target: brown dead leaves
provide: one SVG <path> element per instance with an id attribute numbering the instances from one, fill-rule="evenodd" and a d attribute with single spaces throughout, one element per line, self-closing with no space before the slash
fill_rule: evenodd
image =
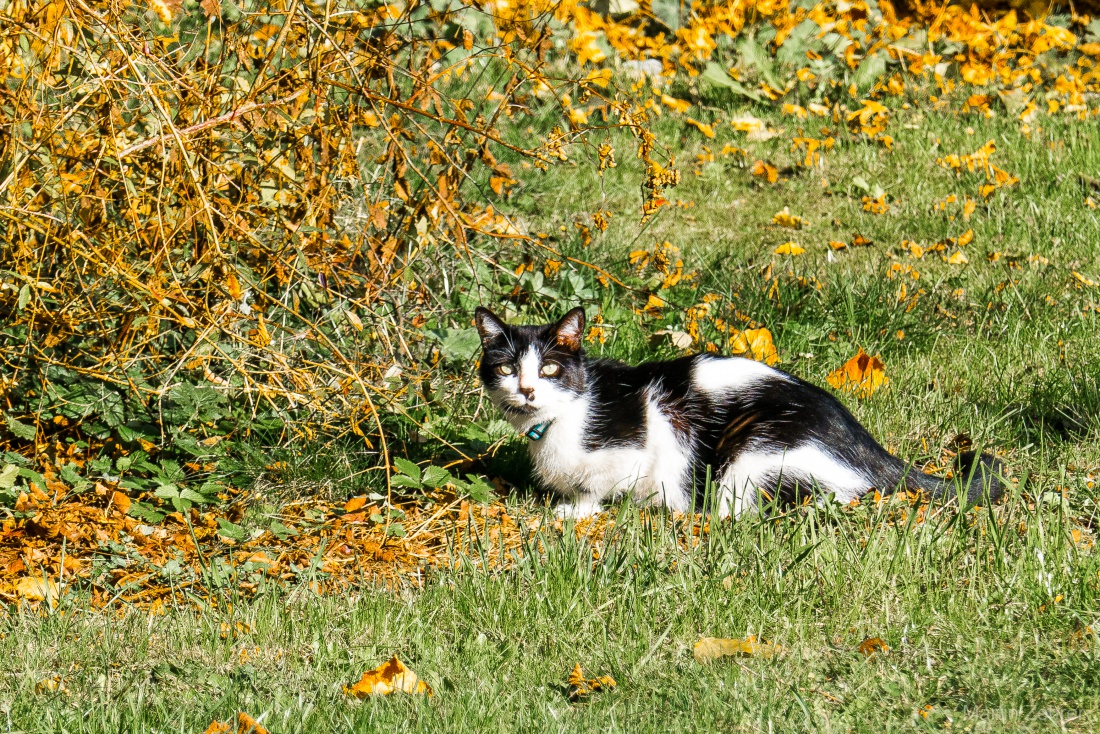
<path id="1" fill-rule="evenodd" d="M 360 680 L 350 686 L 344 686 L 344 694 L 350 697 L 365 698 L 370 696 L 389 695 L 398 692 L 413 695 L 434 695 L 433 689 L 402 663 L 395 653 L 390 660 L 371 670 L 364 672 Z"/>
<path id="2" fill-rule="evenodd" d="M 862 398 L 868 398 L 875 392 L 890 381 L 885 372 L 885 365 L 879 356 L 869 356 L 860 348 L 855 356 L 850 359 L 842 366 L 827 376 L 827 382 L 834 388 L 853 393 Z"/>

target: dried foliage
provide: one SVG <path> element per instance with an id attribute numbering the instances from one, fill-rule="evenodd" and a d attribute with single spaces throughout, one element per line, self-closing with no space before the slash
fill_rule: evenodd
<path id="1" fill-rule="evenodd" d="M 540 4 L 515 3 L 492 10 L 461 2 L 379 4 L 155 2 L 142 4 L 7 1 L 0 47 L 0 114 L 5 132 L 0 173 L 2 366 L 0 387 L 7 427 L 0 435 L 15 473 L 3 491 L 8 506 L 33 483 L 42 491 L 53 473 L 78 492 L 92 486 L 78 476 L 117 477 L 106 485 L 143 498 L 131 511 L 153 521 L 163 500 L 177 511 L 217 500 L 226 467 L 220 441 L 258 430 L 297 441 L 357 434 L 389 464 L 378 402 L 388 397 L 387 368 L 424 363 L 415 328 L 442 306 L 432 288 L 453 258 L 481 259 L 473 244 L 527 238 L 489 203 L 517 183 L 503 155 L 544 168 L 567 159 L 566 147 L 586 144 L 593 129 L 567 103 L 571 99 L 602 103 L 600 127 L 627 126 L 639 140 L 641 158 L 664 176 L 644 114 L 619 101 L 607 73 L 570 78 L 550 73 L 553 16 Z M 534 121 L 550 129 L 546 134 L 521 132 Z M 653 198 L 664 184 L 654 178 L 647 191 Z M 81 472 L 89 459 L 108 463 Z"/>

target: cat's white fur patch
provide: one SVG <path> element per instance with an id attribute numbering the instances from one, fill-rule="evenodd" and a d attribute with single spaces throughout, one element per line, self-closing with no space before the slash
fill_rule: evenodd
<path id="1" fill-rule="evenodd" d="M 845 503 L 862 496 L 871 486 L 871 482 L 859 473 L 841 462 L 818 445 L 805 445 L 780 453 L 746 451 L 728 467 L 719 481 L 719 515 L 725 517 L 732 513 L 736 517 L 757 504 L 758 488 L 770 489 L 769 483 L 781 476 L 788 481 L 797 481 L 808 489 L 815 487 L 822 492 L 832 494 L 837 501 Z"/>
<path id="2" fill-rule="evenodd" d="M 775 380 L 790 381 L 789 376 L 761 362 L 745 358 L 730 358 L 709 357 L 697 359 L 692 369 L 692 384 L 695 389 L 713 396 L 718 396 L 733 391 L 749 389 L 756 384 L 769 379 Z"/>
<path id="3" fill-rule="evenodd" d="M 529 450 L 539 475 L 551 488 L 573 499 L 556 508 L 560 516 L 578 518 L 591 516 L 599 512 L 603 501 L 617 495 L 629 493 L 639 504 L 663 505 L 672 510 L 686 511 L 690 505 L 690 495 L 687 489 L 691 460 L 690 449 L 681 445 L 669 420 L 661 413 L 656 399 L 647 395 L 645 443 L 638 447 L 617 447 L 587 450 L 583 443 L 594 408 L 586 395 L 558 403 L 553 409 L 548 407 L 514 422 L 521 431 L 548 420 L 552 421 L 543 438 L 529 443 Z"/>

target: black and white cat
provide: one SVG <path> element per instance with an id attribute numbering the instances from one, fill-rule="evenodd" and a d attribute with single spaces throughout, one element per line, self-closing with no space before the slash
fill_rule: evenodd
<path id="1" fill-rule="evenodd" d="M 559 516 L 579 518 L 599 513 L 603 500 L 629 492 L 639 503 L 661 505 L 675 511 L 687 511 L 702 497 L 708 466 L 716 489 L 719 515 L 738 515 L 773 497 L 789 502 L 808 492 L 847 503 L 875 488 L 885 494 L 900 488 L 926 490 L 938 495 L 955 490 L 955 484 L 925 474 L 888 453 L 835 397 L 810 383 L 754 360 L 702 354 L 632 367 L 615 361 L 586 359 L 582 345 L 586 317 L 582 308 L 571 309 L 558 323 L 534 326 L 509 326 L 487 309 L 478 308 L 474 317 L 483 348 L 479 375 L 492 400 L 515 428 L 527 437 L 537 475 L 549 488 L 569 499 L 557 508 Z M 1000 462 L 987 455 L 962 454 L 959 468 L 969 479 L 968 501 L 982 499 L 985 485 L 994 498 L 1000 493 Z"/>

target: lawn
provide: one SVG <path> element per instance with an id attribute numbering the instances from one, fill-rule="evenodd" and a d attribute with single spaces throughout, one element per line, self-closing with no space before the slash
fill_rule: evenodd
<path id="1" fill-rule="evenodd" d="M 1100 198 L 1091 174 L 1100 169 L 1098 122 L 1046 117 L 1024 135 L 1016 119 L 929 109 L 894 109 L 892 149 L 843 137 L 833 122 L 748 110 L 781 135 L 755 142 L 723 123 L 712 140 L 678 119 L 662 119 L 655 132 L 670 146 L 685 175 L 649 222 L 638 219 L 640 172 L 623 133 L 611 133 L 620 164 L 600 176 L 584 165 L 541 172 L 514 164 L 519 184 L 500 209 L 561 256 L 517 277 L 510 262 L 485 279 L 485 264 L 459 258 L 445 263 L 456 286 L 454 322 L 462 325 L 478 301 L 526 319 L 551 318 L 579 299 L 602 319 L 604 341 L 594 335 L 588 351 L 632 361 L 671 356 L 680 350 L 662 331 L 691 331 L 689 310 L 706 294 L 720 294 L 691 348 L 729 352 L 732 338 L 714 320 L 770 330 L 782 368 L 819 384 L 860 349 L 882 357 L 888 383 L 868 397 L 838 394 L 891 452 L 940 470 L 953 450 L 968 441 L 1002 455 L 1016 488 L 995 508 L 914 508 L 902 500 L 849 507 L 809 506 L 698 527 L 702 520 L 612 506 L 614 525 L 599 533 L 554 523 L 528 477 L 518 437 L 497 441 L 476 466 L 488 476 L 507 478 L 504 512 L 518 520 L 526 552 L 487 563 L 500 549 L 491 533 L 451 551 L 450 566 L 429 570 L 420 584 L 363 584 L 342 595 L 316 595 L 308 584 L 262 587 L 256 595 L 218 597 L 205 608 L 168 606 L 155 615 L 128 605 L 95 612 L 77 591 L 52 608 L 19 607 L 0 619 L 0 731 L 200 731 L 245 711 L 271 731 L 384 731 L 1096 731 L 1100 723 L 1100 564 L 1095 548 L 1100 442 L 1100 216 L 1085 200 Z M 466 358 L 444 355 L 433 386 L 404 407 L 421 418 L 447 414 L 454 423 L 489 421 Z M 341 501 L 364 490 L 358 465 L 337 448 L 301 449 L 287 456 L 286 485 L 318 486 Z M 628 259 L 665 243 L 677 248 L 691 277 L 669 291 L 665 304 L 646 312 L 646 295 L 601 280 L 587 262 L 614 273 L 653 277 Z M 352 699 L 342 689 L 395 653 L 434 688 L 434 695 Z M 775 646 L 774 652 L 697 663 L 691 651 L 702 637 L 749 638 Z M 972 154 L 993 140 L 991 162 L 1019 180 L 982 196 L 983 173 L 953 168 L 947 156 Z M 590 676 L 612 675 L 618 686 L 573 703 L 566 676 L 578 662 Z M 839 137 L 821 164 L 807 167 L 790 142 L 801 127 L 807 137 Z M 395 455 L 419 450 L 411 432 L 394 438 Z M 776 181 L 752 173 L 756 160 L 776 166 Z M 613 214 L 604 233 L 589 218 L 597 209 Z M 781 227 L 783 208 L 804 220 L 802 228 Z M 594 235 L 586 246 L 578 221 Z"/>

